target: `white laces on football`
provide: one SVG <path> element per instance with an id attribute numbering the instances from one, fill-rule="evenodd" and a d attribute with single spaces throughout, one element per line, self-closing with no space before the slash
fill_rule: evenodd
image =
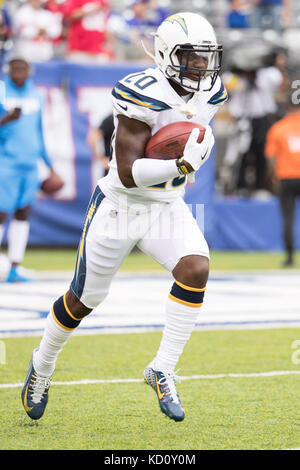
<path id="1" fill-rule="evenodd" d="M 46 390 L 50 387 L 51 380 L 49 378 L 41 377 L 37 377 L 35 381 L 32 385 L 31 387 L 33 391 L 31 399 L 34 404 L 36 404 L 40 403 Z"/>

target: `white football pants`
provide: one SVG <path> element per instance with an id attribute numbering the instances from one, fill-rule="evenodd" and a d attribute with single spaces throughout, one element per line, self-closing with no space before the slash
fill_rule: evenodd
<path id="1" fill-rule="evenodd" d="M 104 196 L 99 187 L 97 187 L 89 206 L 78 251 L 74 277 L 70 288 L 77 298 L 88 308 L 94 308 L 102 302 L 107 295 L 112 279 L 129 253 L 136 246 L 143 252 L 153 258 L 161 265 L 171 272 L 182 257 L 189 255 L 200 255 L 209 258 L 209 249 L 204 237 L 189 208 L 181 198 L 172 203 L 156 202 L 149 204 L 135 204 L 122 208 Z"/>

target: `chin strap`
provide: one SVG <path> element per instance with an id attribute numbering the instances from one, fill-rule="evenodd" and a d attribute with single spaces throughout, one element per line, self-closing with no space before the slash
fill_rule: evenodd
<path id="1" fill-rule="evenodd" d="M 143 40 L 141 40 L 141 43 L 142 47 L 147 55 L 150 57 L 156 62 L 156 60 L 155 55 L 150 52 L 147 48 L 146 45 L 145 45 Z M 155 33 L 153 32 L 151 32 L 150 35 L 155 37 Z"/>

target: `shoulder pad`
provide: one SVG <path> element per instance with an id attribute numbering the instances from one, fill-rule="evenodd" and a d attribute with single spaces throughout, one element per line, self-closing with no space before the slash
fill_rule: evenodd
<path id="1" fill-rule="evenodd" d="M 212 95 L 210 97 L 208 101 L 208 104 L 216 105 L 221 104 L 228 100 L 228 96 L 227 91 L 225 87 L 220 78 L 219 76 L 212 90 L 211 91 Z"/>
<path id="2" fill-rule="evenodd" d="M 155 69 L 148 69 L 138 73 L 131 74 L 118 82 L 113 89 L 112 94 L 115 98 L 155 111 L 159 112 L 170 108 L 171 107 L 160 98 L 163 98 L 163 94 L 159 85 L 159 77 Z"/>
<path id="3" fill-rule="evenodd" d="M 145 107 L 154 111 L 162 111 L 171 108 L 167 104 L 157 99 L 148 97 L 131 89 L 126 87 L 122 83 L 118 82 L 114 88 L 112 94 L 115 98 L 140 106 Z"/>

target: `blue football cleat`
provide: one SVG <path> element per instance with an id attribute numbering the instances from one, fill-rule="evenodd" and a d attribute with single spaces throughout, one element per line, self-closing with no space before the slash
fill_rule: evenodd
<path id="1" fill-rule="evenodd" d="M 19 272 L 17 266 L 12 266 L 10 270 L 6 279 L 6 282 L 10 283 L 25 282 L 30 282 L 32 279 L 26 277 Z"/>
<path id="2" fill-rule="evenodd" d="M 48 392 L 51 382 L 51 377 L 43 377 L 38 375 L 35 370 L 33 366 L 33 354 L 29 364 L 28 372 L 25 381 L 23 389 L 21 395 L 23 405 L 26 412 L 31 419 L 37 420 L 41 418 L 44 413 L 48 400 Z"/>
<path id="3" fill-rule="evenodd" d="M 178 393 L 176 389 L 175 380 L 179 381 L 174 372 L 167 371 L 169 372 L 158 371 L 148 366 L 145 370 L 144 373 L 145 382 L 152 387 L 155 391 L 158 397 L 159 404 L 162 412 L 166 414 L 170 418 L 176 421 L 181 421 L 184 419 L 185 415 Z"/>

